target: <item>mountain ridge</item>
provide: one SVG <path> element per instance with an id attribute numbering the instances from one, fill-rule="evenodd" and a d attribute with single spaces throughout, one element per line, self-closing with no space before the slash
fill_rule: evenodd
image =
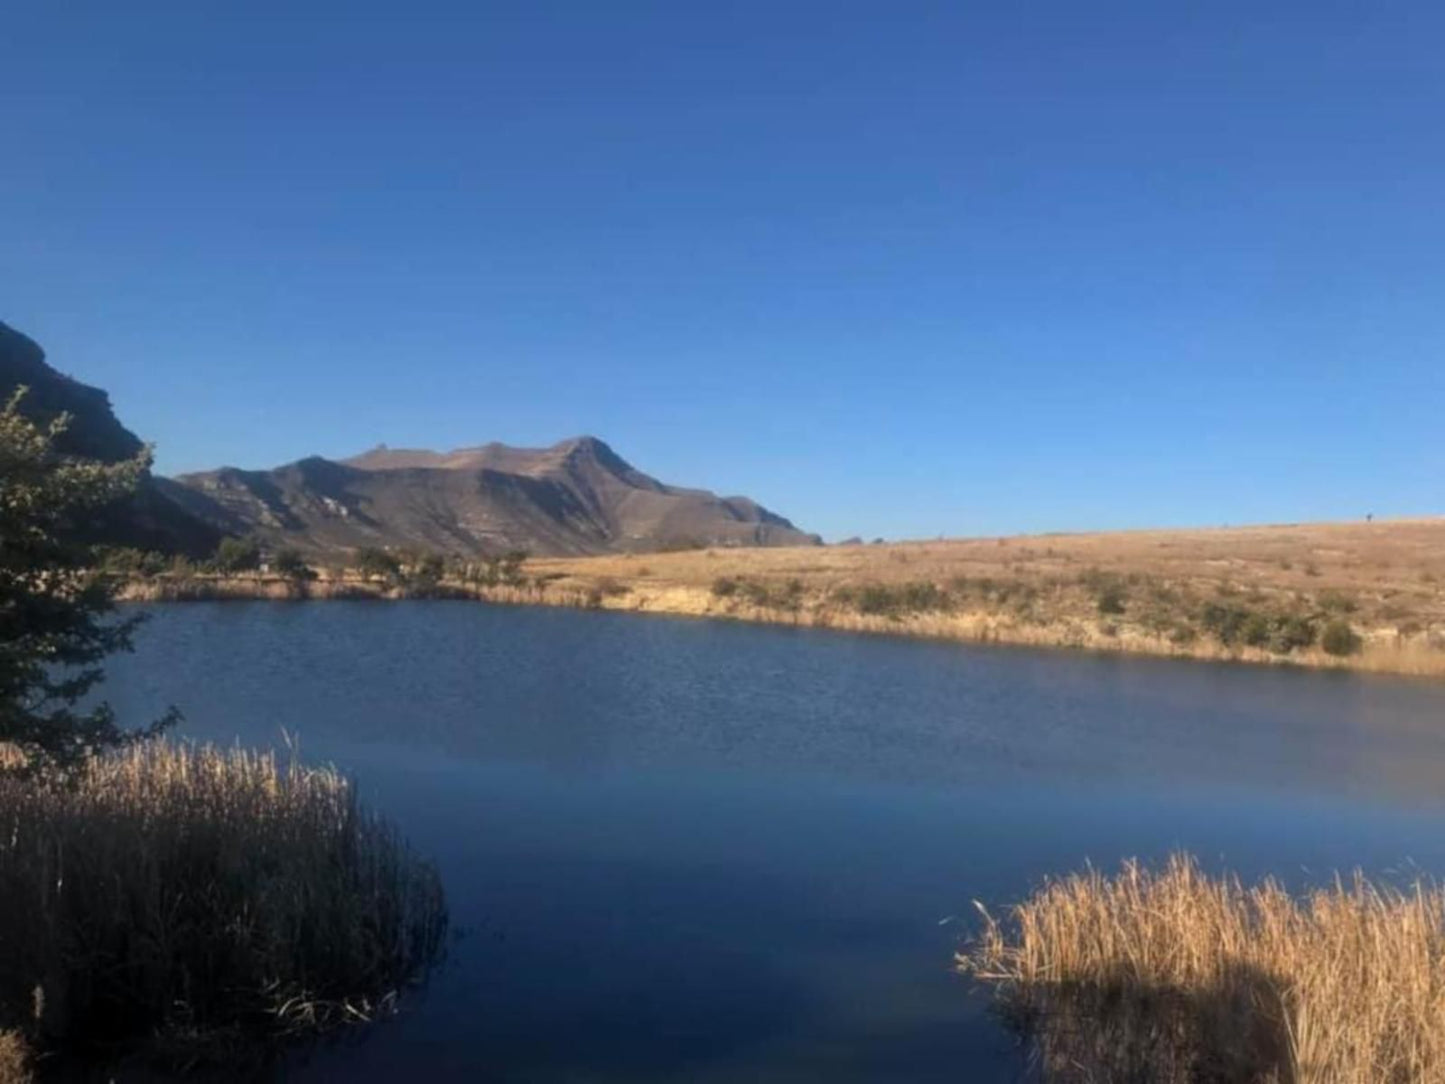
<path id="1" fill-rule="evenodd" d="M 634 467 L 602 439 L 585 434 L 542 448 L 521 448 L 494 442 L 445 451 L 379 446 L 337 461 L 313 455 L 263 472 L 229 467 L 177 476 L 173 481 L 191 492 L 191 508 L 227 533 L 243 533 L 321 554 L 366 546 L 407 547 L 466 555 L 487 555 L 515 548 L 553 556 L 641 551 L 697 545 L 752 546 L 816 544 L 820 541 L 749 498 L 666 484 Z"/>
<path id="2" fill-rule="evenodd" d="M 205 557 L 227 535 L 254 535 L 264 542 L 323 556 L 366 546 L 401 547 L 466 556 L 484 556 L 515 549 L 553 556 L 613 553 L 699 545 L 756 546 L 817 544 L 820 540 L 746 497 L 720 497 L 709 491 L 668 485 L 632 466 L 599 437 L 583 435 L 543 448 L 516 448 L 496 442 L 443 452 L 378 446 L 341 461 L 311 456 L 264 471 L 225 467 L 168 478 L 147 474 L 134 498 L 104 512 L 87 530 L 98 542 Z M 0 398 L 26 387 L 21 411 L 42 425 L 65 413 L 72 421 L 57 443 L 63 453 L 115 463 L 139 455 L 146 445 L 116 418 L 107 393 L 55 370 L 36 341 L 0 321 Z"/>

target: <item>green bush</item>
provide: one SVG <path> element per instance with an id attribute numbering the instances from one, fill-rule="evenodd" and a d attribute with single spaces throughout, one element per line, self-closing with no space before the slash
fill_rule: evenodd
<path id="1" fill-rule="evenodd" d="M 98 547 L 95 553 L 96 564 L 106 573 L 120 577 L 151 577 L 165 572 L 169 564 L 168 557 L 158 552 L 141 550 L 129 547 Z"/>
<path id="2" fill-rule="evenodd" d="M 261 550 L 258 541 L 253 538 L 242 538 L 228 537 L 221 540 L 214 557 L 213 562 L 218 571 L 229 574 L 258 569 L 261 559 Z"/>
<path id="3" fill-rule="evenodd" d="M 1205 631 L 1225 646 L 1233 646 L 1243 641 L 1244 629 L 1252 615 L 1247 609 L 1237 606 L 1220 603 L 1208 603 L 1203 608 L 1200 615 L 1200 621 Z"/>
<path id="4" fill-rule="evenodd" d="M 1276 619 L 1271 630 L 1267 646 L 1276 653 L 1285 654 L 1310 646 L 1315 642 L 1317 635 L 1316 627 L 1309 619 L 1295 615 L 1288 615 Z"/>
<path id="5" fill-rule="evenodd" d="M 952 608 L 952 600 L 947 592 L 931 581 L 915 581 L 896 585 L 872 584 L 841 588 L 834 592 L 835 600 L 863 615 L 897 618 L 907 614 L 947 611 Z"/>
<path id="6" fill-rule="evenodd" d="M 1277 654 L 1286 654 L 1314 643 L 1316 636 L 1315 625 L 1303 616 L 1252 610 L 1242 605 L 1223 603 L 1208 603 L 1200 612 L 1199 620 L 1204 630 L 1226 647 L 1241 646 L 1261 647 Z"/>
<path id="7" fill-rule="evenodd" d="M 443 556 L 436 554 L 428 554 L 418 558 L 411 566 L 409 580 L 411 586 L 423 590 L 431 590 L 439 585 L 445 573 L 445 562 Z"/>
<path id="8" fill-rule="evenodd" d="M 303 556 L 297 549 L 287 547 L 278 551 L 272 562 L 272 568 L 275 573 L 288 579 L 300 581 L 315 578 L 316 574 L 309 566 Z"/>
<path id="9" fill-rule="evenodd" d="M 355 556 L 355 566 L 363 579 L 393 579 L 400 573 L 400 562 L 394 555 L 383 549 L 372 547 L 364 547 L 357 550 Z"/>
<path id="10" fill-rule="evenodd" d="M 1270 619 L 1263 614 L 1253 613 L 1246 617 L 1240 627 L 1240 640 L 1248 646 L 1263 647 L 1268 644 L 1272 629 Z"/>
<path id="11" fill-rule="evenodd" d="M 1318 601 L 1319 607 L 1327 612 L 1343 615 L 1355 612 L 1358 607 L 1357 601 L 1349 596 L 1337 591 L 1325 591 L 1320 594 Z"/>
<path id="12" fill-rule="evenodd" d="M 1116 615 L 1123 614 L 1127 608 L 1128 592 L 1125 579 L 1115 573 L 1105 571 L 1095 568 L 1091 568 L 1080 574 L 1078 581 L 1093 597 L 1099 614 Z"/>
<path id="13" fill-rule="evenodd" d="M 1122 585 L 1115 584 L 1103 588 L 1096 597 L 1096 605 L 1099 613 L 1110 615 L 1123 614 L 1127 608 L 1127 593 Z"/>
<path id="14" fill-rule="evenodd" d="M 1320 637 L 1320 645 L 1327 654 L 1340 657 L 1352 655 L 1358 653 L 1363 644 L 1361 637 L 1356 633 L 1349 623 L 1343 620 L 1334 620 L 1324 627 Z"/>

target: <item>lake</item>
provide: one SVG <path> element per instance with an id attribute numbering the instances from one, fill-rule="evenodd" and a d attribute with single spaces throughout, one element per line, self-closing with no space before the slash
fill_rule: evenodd
<path id="1" fill-rule="evenodd" d="M 298 735 L 304 757 L 334 762 L 441 867 L 457 932 L 445 965 L 392 1023 L 307 1058 L 287 1079 L 334 1081 L 1017 1081 L 1023 1065 L 1013 1043 L 951 966 L 953 950 L 974 926 L 973 899 L 1002 907 L 1051 873 L 1192 849 L 1207 866 L 1307 883 L 1356 866 L 1387 876 L 1445 872 L 1445 686 L 1402 679 L 974 646 L 722 622 L 447 602 L 198 603 L 155 608 L 133 654 L 114 663 L 106 693 L 128 723 L 175 704 L 187 714 L 183 735 L 226 743 L 279 744 L 283 730 Z"/>

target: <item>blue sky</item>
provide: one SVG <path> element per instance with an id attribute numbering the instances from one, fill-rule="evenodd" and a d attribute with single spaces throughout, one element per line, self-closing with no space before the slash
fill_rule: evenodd
<path id="1" fill-rule="evenodd" d="M 823 534 L 897 537 L 1445 512 L 1445 65 L 1445 8 L 1433 3 L 831 3 L 527 2 L 67 4 L 25 0 L 7 5 L 0 87 L 0 318 L 39 338 L 58 367 L 109 389 L 123 420 L 156 445 L 160 470 L 273 465 L 312 453 L 340 457 L 373 445 L 450 447 L 496 440 L 534 445 L 589 431 L 663 479 L 751 495 Z"/>

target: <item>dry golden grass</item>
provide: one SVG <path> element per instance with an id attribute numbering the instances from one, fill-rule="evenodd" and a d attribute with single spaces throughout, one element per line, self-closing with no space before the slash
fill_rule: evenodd
<path id="1" fill-rule="evenodd" d="M 0 1028 L 12 1028 L 48 1050 L 106 1056 L 142 1046 L 144 1055 L 184 1061 L 224 1049 L 227 1055 L 264 1048 L 269 1041 L 369 1017 L 389 1006 L 402 986 L 423 973 L 440 951 L 446 914 L 435 870 L 413 856 L 391 827 L 359 807 L 352 785 L 332 769 L 280 764 L 270 755 L 157 742 L 98 759 L 67 779 L 0 775 Z"/>
<path id="2" fill-rule="evenodd" d="M 1091 872 L 1049 882 L 1001 923 L 989 920 L 980 939 L 958 960 L 965 971 L 995 985 L 1004 1013 L 1028 1037 L 1045 1079 L 1051 1082 L 1133 1081 L 1166 1084 L 1207 1081 L 1223 1084 L 1430 1084 L 1445 1080 L 1445 896 L 1436 888 L 1418 885 L 1404 892 L 1376 886 L 1359 877 L 1296 899 L 1273 881 L 1247 888 L 1233 878 L 1209 878 L 1187 857 L 1175 857 L 1161 873 L 1130 863 L 1114 878 Z"/>
<path id="3" fill-rule="evenodd" d="M 533 559 L 525 570 L 542 584 L 523 601 L 594 605 L 602 608 L 715 616 L 965 640 L 1333 667 L 1431 675 L 1445 674 L 1445 518 L 1378 522 L 1062 535 L 778 549 L 719 549 L 574 559 Z M 1297 615 L 1314 623 L 1315 643 L 1283 652 L 1239 640 L 1222 643 L 1199 619 L 1210 605 L 1278 620 Z M 859 612 L 859 591 L 871 588 L 903 593 L 928 584 L 949 596 L 945 605 L 881 607 L 884 612 Z M 1345 621 L 1362 640 L 1354 653 L 1334 656 L 1320 648 L 1318 635 L 1332 621 Z M 1122 612 L 1101 612 L 1102 586 L 1115 581 L 1123 591 Z M 729 580 L 744 587 L 721 596 L 715 588 Z"/>
<path id="4" fill-rule="evenodd" d="M 28 1047 L 21 1036 L 14 1032 L 0 1032 L 0 1084 L 29 1084 L 33 1079 L 30 1056 Z"/>

